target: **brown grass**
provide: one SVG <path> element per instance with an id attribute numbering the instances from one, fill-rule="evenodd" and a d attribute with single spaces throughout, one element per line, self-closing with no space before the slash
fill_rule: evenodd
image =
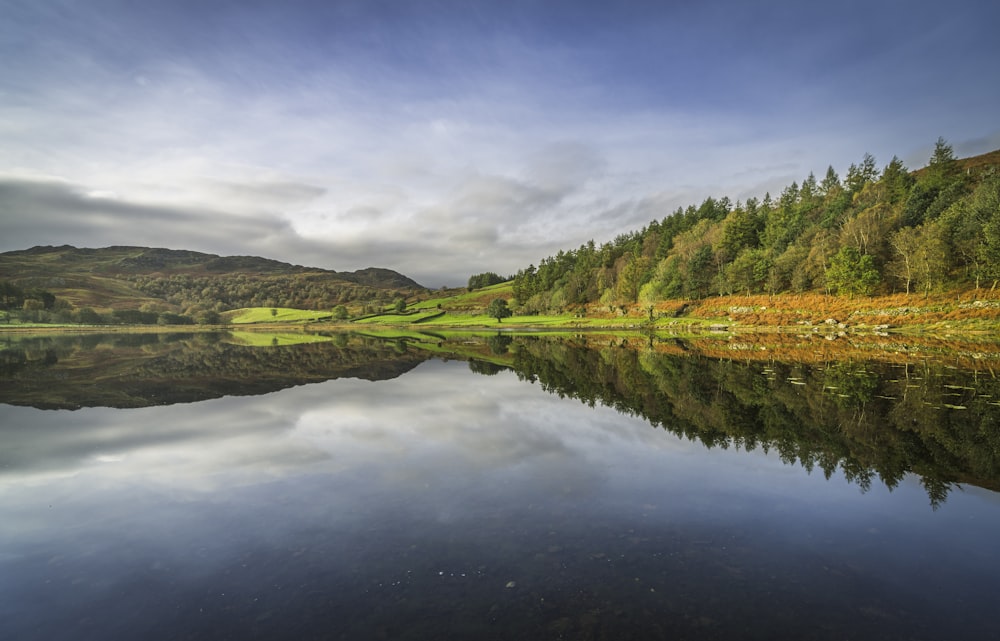
<path id="1" fill-rule="evenodd" d="M 821 325 L 831 320 L 851 326 L 866 326 L 889 325 L 895 327 L 911 325 L 927 325 L 950 321 L 971 321 L 1000 322 L 1000 293 L 982 289 L 935 294 L 897 294 L 884 296 L 851 298 L 818 294 L 797 294 L 713 297 L 692 303 L 684 315 L 699 318 L 717 318 L 741 325 L 782 327 L 802 325 Z"/>

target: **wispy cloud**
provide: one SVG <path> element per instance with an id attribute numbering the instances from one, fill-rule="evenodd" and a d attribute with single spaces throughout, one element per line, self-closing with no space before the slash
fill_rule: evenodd
<path id="1" fill-rule="evenodd" d="M 290 259 L 296 255 L 315 260 L 325 257 L 324 248 L 296 235 L 288 222 L 277 216 L 246 216 L 206 208 L 145 204 L 99 194 L 85 193 L 81 187 L 60 181 L 15 179 L 0 177 L 0 210 L 11 213 L 4 220 L 5 241 L 13 246 L 27 247 L 48 243 L 52 238 L 86 247 L 113 245 L 146 245 L 159 247 L 186 248 L 213 253 L 244 254 L 249 250 L 265 253 L 271 248 L 278 249 L 281 255 Z"/>

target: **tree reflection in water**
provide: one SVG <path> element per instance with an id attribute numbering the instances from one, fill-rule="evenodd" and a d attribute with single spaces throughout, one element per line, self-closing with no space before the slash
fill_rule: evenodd
<path id="1" fill-rule="evenodd" d="M 711 356 L 684 341 L 651 337 L 466 335 L 455 338 L 427 335 L 393 339 L 354 334 L 260 336 L 252 342 L 227 333 L 143 334 L 7 336 L 0 354 L 0 402 L 44 408 L 133 407 L 197 401 L 224 396 L 261 394 L 305 383 L 348 377 L 382 380 L 402 375 L 420 363 L 435 357 L 468 360 L 470 371 L 490 376 L 506 369 L 552 393 L 592 405 L 600 403 L 712 448 L 776 451 L 784 462 L 822 471 L 828 478 L 839 468 L 846 478 L 866 491 L 876 479 L 894 489 L 908 473 L 918 474 L 933 506 L 939 506 L 956 484 L 968 483 L 996 491 L 1000 488 L 1000 384 L 993 374 L 956 366 L 946 358 L 893 362 L 857 358 L 806 363 L 781 358 L 741 360 Z"/>

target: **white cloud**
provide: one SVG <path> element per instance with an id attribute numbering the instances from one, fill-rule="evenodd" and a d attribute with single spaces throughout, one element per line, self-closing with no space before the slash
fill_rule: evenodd
<path id="1" fill-rule="evenodd" d="M 448 476 L 459 470 L 485 475 L 540 459 L 577 461 L 565 469 L 576 469 L 582 487 L 591 484 L 596 471 L 581 463 L 594 448 L 608 454 L 613 447 L 686 450 L 702 446 L 682 443 L 664 432 L 650 429 L 647 422 L 600 407 L 595 410 L 572 399 L 558 399 L 510 374 L 488 378 L 470 377 L 466 363 L 430 361 L 405 376 L 380 383 L 347 378 L 254 397 L 229 397 L 193 404 L 128 410 L 84 409 L 73 412 L 72 429 L 66 429 L 67 413 L 8 406 L 1 408 L 10 452 L 0 473 L 0 494 L 10 494 L 27 481 L 38 484 L 86 476 L 96 483 L 141 477 L 148 483 L 193 492 L 213 489 L 216 484 L 259 483 L 261 478 L 370 467 L 391 475 L 383 479 L 390 485 L 401 481 L 390 474 L 404 458 L 413 470 L 432 482 L 441 470 L 419 462 L 446 462 Z"/>

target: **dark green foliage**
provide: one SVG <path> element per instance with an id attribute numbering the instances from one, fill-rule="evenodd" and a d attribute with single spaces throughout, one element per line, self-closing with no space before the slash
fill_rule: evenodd
<path id="1" fill-rule="evenodd" d="M 727 270 L 727 279 L 734 291 L 750 293 L 763 291 L 772 263 L 770 253 L 763 249 L 749 249 L 742 252 L 729 266 Z"/>
<path id="2" fill-rule="evenodd" d="M 479 289 L 507 281 L 506 279 L 493 272 L 483 272 L 485 273 L 475 274 L 469 277 L 467 288 L 471 291 L 477 289 Z"/>
<path id="3" fill-rule="evenodd" d="M 831 263 L 826 273 L 826 278 L 829 288 L 838 293 L 845 293 L 850 295 L 861 294 L 866 295 L 872 292 L 879 279 L 879 274 L 870 255 L 861 255 L 854 246 L 845 246 L 831 259 Z"/>
<path id="4" fill-rule="evenodd" d="M 699 298 L 705 297 L 711 293 L 710 287 L 713 275 L 713 253 L 710 246 L 704 245 L 695 251 L 688 264 L 687 277 L 684 284 L 684 295 L 688 297 Z"/>
<path id="5" fill-rule="evenodd" d="M 935 144 L 935 148 L 929 161 L 926 171 L 927 183 L 937 185 L 947 185 L 959 179 L 961 170 L 955 157 L 952 148 L 943 138 L 939 137 Z"/>
<path id="6" fill-rule="evenodd" d="M 100 324 L 104 322 L 103 317 L 90 307 L 85 307 L 78 310 L 76 315 L 78 324 Z"/>
<path id="7" fill-rule="evenodd" d="M 911 189 L 905 202 L 905 206 L 901 223 L 904 227 L 914 227 L 922 223 L 930 206 L 936 199 L 938 194 L 938 190 L 922 183 L 916 185 Z"/>
<path id="8" fill-rule="evenodd" d="M 846 190 L 852 195 L 858 193 L 868 184 L 874 183 L 879 178 L 875 158 L 870 154 L 866 152 L 860 166 L 852 164 L 849 168 L 845 181 Z"/>
<path id="9" fill-rule="evenodd" d="M 507 334 L 502 334 L 498 332 L 497 334 L 486 338 L 486 342 L 492 354 L 500 356 L 506 354 L 509 350 L 510 346 L 513 342 L 513 338 Z"/>
<path id="10" fill-rule="evenodd" d="M 26 290 L 7 280 L 0 281 L 0 309 L 9 310 L 23 309 L 28 302 L 27 308 L 36 308 L 42 310 L 50 310 L 56 307 L 57 299 L 55 295 L 46 290 L 35 288 Z"/>
<path id="11" fill-rule="evenodd" d="M 1000 483 L 1000 460 L 996 427 L 1000 411 L 991 401 L 1000 391 L 996 378 L 960 374 L 946 366 L 921 367 L 920 372 L 886 367 L 873 363 L 846 362 L 822 366 L 783 363 L 751 364 L 693 356 L 678 357 L 612 346 L 588 347 L 555 341 L 521 339 L 514 353 L 514 369 L 522 379 L 540 383 L 544 390 L 593 405 L 599 402 L 629 415 L 638 415 L 670 432 L 712 447 L 774 450 L 785 462 L 820 469 L 827 478 L 839 469 L 848 480 L 867 490 L 877 479 L 892 489 L 909 473 L 919 473 L 933 508 L 944 502 L 952 485 L 967 480 L 991 489 Z M 949 404 L 968 405 L 969 412 L 941 411 Z M 960 399 L 950 396 L 957 389 L 969 390 Z"/>
<path id="12" fill-rule="evenodd" d="M 0 309 L 18 309 L 22 307 L 25 297 L 24 290 L 16 285 L 8 281 L 0 281 Z"/>
<path id="13" fill-rule="evenodd" d="M 986 180 L 976 191 L 968 205 L 972 219 L 982 222 L 982 237 L 976 248 L 976 255 L 984 276 L 992 281 L 993 288 L 1000 279 L 1000 174 Z"/>
<path id="14" fill-rule="evenodd" d="M 498 298 L 491 301 L 488 306 L 486 312 L 488 316 L 496 319 L 498 323 L 504 318 L 512 316 L 512 312 L 509 307 L 506 299 Z"/>
<path id="15" fill-rule="evenodd" d="M 507 370 L 509 368 L 486 361 L 472 359 L 468 361 L 468 366 L 471 372 L 482 375 L 489 376 L 493 376 L 498 374 L 503 371 Z"/>
<path id="16" fill-rule="evenodd" d="M 759 246 L 759 236 L 763 222 L 756 214 L 756 202 L 751 200 L 747 204 L 746 208 L 738 207 L 725 219 L 722 230 L 723 236 L 718 249 L 731 259 L 736 257 L 743 249 L 752 249 Z"/>
<path id="17" fill-rule="evenodd" d="M 793 183 L 782 194 L 777 207 L 767 212 L 762 241 L 763 246 L 775 254 L 780 253 L 801 234 L 805 222 L 799 207 L 799 190 L 797 184 Z"/>
<path id="18" fill-rule="evenodd" d="M 160 315 L 155 312 L 146 312 L 138 310 L 114 310 L 112 314 L 113 322 L 117 324 L 157 324 Z"/>
<path id="19" fill-rule="evenodd" d="M 159 314 L 157 323 L 161 325 L 187 325 L 194 324 L 194 320 L 190 316 L 168 312 L 163 312 Z"/>
<path id="20" fill-rule="evenodd" d="M 910 173 L 905 167 L 900 159 L 894 156 L 890 162 L 883 171 L 881 181 L 885 187 L 886 191 L 886 198 L 890 204 L 896 204 L 905 200 L 915 181 L 914 177 Z"/>
<path id="21" fill-rule="evenodd" d="M 207 325 L 216 325 L 221 323 L 221 317 L 219 313 L 213 310 L 209 310 L 199 315 L 197 319 L 198 324 Z"/>
<path id="22" fill-rule="evenodd" d="M 825 198 L 829 198 L 835 196 L 842 188 L 838 174 L 832 166 L 829 165 L 823 180 L 819 186 L 819 194 Z"/>
<path id="23" fill-rule="evenodd" d="M 955 159 L 950 146 L 939 138 L 927 168 L 911 173 L 896 156 L 879 172 L 874 156 L 866 153 L 860 163 L 851 165 L 843 182 L 831 166 L 819 182 L 813 174 L 786 187 L 776 201 L 769 195 L 733 205 L 727 198 L 709 198 L 696 207 L 681 208 L 638 231 L 623 234 L 597 247 L 592 241 L 576 250 L 562 251 L 518 272 L 513 283 L 514 300 L 531 312 L 562 311 L 563 307 L 599 303 L 603 310 L 621 312 L 638 303 L 645 307 L 665 298 L 700 298 L 716 294 L 827 290 L 849 295 L 899 292 L 916 283 L 925 292 L 946 287 L 980 286 L 980 282 L 1000 279 L 1000 219 L 986 227 L 993 216 L 992 199 L 982 187 L 1000 173 L 1000 152 L 961 161 Z M 918 227 L 919 264 L 900 265 L 905 262 L 892 242 L 897 231 Z"/>

